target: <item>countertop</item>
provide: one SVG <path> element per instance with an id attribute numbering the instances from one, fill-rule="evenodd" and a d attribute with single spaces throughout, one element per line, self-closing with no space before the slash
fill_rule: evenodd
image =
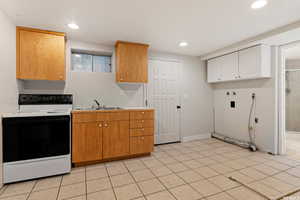
<path id="1" fill-rule="evenodd" d="M 72 110 L 72 113 L 78 113 L 95 112 L 121 112 L 136 111 L 147 110 L 151 111 L 155 109 L 147 107 L 146 107 L 121 107 L 121 109 L 114 109 L 108 110 L 110 109 L 104 110 L 92 110 L 86 109 L 88 110 L 83 109 L 77 110 L 76 109 Z"/>

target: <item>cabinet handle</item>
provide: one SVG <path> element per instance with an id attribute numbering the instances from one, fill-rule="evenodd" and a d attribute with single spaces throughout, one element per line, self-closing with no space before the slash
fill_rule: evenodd
<path id="1" fill-rule="evenodd" d="M 142 112 L 142 114 L 145 114 L 145 112 Z"/>
<path id="2" fill-rule="evenodd" d="M 144 121 L 145 120 L 140 121 L 143 123 Z"/>
<path id="3" fill-rule="evenodd" d="M 144 129 L 141 130 L 144 131 Z"/>
<path id="4" fill-rule="evenodd" d="M 99 127 L 102 127 L 102 124 L 99 124 Z"/>
<path id="5" fill-rule="evenodd" d="M 109 125 L 105 124 L 103 125 L 106 127 Z"/>

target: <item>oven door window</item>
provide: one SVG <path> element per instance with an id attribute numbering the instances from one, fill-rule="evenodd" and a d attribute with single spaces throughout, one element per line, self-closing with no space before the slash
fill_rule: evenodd
<path id="1" fill-rule="evenodd" d="M 3 118 L 3 158 L 4 162 L 10 162 L 49 157 L 70 154 L 70 116 L 49 116 L 45 117 L 35 117 L 13 118 Z"/>

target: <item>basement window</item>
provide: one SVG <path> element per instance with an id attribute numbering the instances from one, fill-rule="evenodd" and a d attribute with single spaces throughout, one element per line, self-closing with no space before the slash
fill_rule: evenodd
<path id="1" fill-rule="evenodd" d="M 103 72 L 110 73 L 112 72 L 111 61 L 111 56 L 105 55 L 97 55 L 81 53 L 75 53 L 73 52 L 71 57 L 72 67 L 71 66 L 72 71 L 77 72 Z"/>

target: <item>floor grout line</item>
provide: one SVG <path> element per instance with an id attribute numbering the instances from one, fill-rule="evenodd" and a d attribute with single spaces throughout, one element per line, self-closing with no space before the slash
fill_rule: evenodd
<path id="1" fill-rule="evenodd" d="M 34 184 L 29 193 L 26 199 L 27 200 L 28 200 L 33 190 L 37 183 L 37 179 L 34 183 Z"/>
<path id="2" fill-rule="evenodd" d="M 88 198 L 87 195 L 88 191 L 87 184 L 87 170 L 85 166 L 84 170 L 85 176 L 85 198 L 87 199 Z"/>
<path id="3" fill-rule="evenodd" d="M 146 199 L 146 197 L 143 192 L 137 181 L 135 179 L 131 172 L 128 168 L 126 164 L 124 163 L 125 166 L 128 171 L 128 172 L 137 186 L 141 193 L 144 199 Z M 134 198 L 137 199 L 141 197 L 136 197 L 138 198 Z"/>
<path id="4" fill-rule="evenodd" d="M 106 165 L 104 164 L 105 169 L 108 176 L 109 182 L 110 180 L 111 190 L 113 191 L 115 199 L 117 200 L 117 196 L 114 188 L 110 177 L 111 177 L 109 173 Z"/>
<path id="5" fill-rule="evenodd" d="M 181 146 L 174 145 L 164 146 L 168 148 L 161 148 L 162 146 L 158 147 L 151 156 L 147 157 L 128 159 L 130 160 L 115 161 L 120 163 L 127 171 L 115 175 L 111 175 L 108 170 L 108 166 L 104 163 L 104 167 L 108 177 L 102 177 L 93 180 L 108 178 L 111 186 L 111 189 L 102 189 L 100 191 L 107 190 L 112 190 L 116 199 L 117 197 L 115 190 L 116 188 L 123 187 L 130 184 L 114 187 L 111 179 L 112 177 L 128 173 L 133 180 L 133 183 L 137 186 L 143 197 L 161 192 L 161 191 L 145 195 L 139 185 L 140 182 L 147 181 L 154 179 L 158 180 L 164 188 L 164 191 L 168 191 L 176 200 L 176 196 L 171 191 L 172 189 L 186 185 L 192 187 L 195 191 L 203 196 L 203 195 L 194 188 L 191 184 L 204 180 L 208 181 L 221 190 L 221 192 L 211 195 L 212 196 L 223 192 L 231 196 L 228 191 L 242 186 L 238 186 L 224 190 L 219 186 L 209 180 L 210 179 L 217 176 L 223 176 L 229 178 L 228 175 L 235 172 L 241 173 L 243 169 L 253 169 L 265 175 L 266 177 L 260 179 L 256 179 L 250 182 L 251 183 L 260 182 L 265 179 L 272 177 L 284 183 L 295 186 L 273 176 L 283 173 L 287 173 L 291 176 L 299 179 L 299 177 L 289 173 L 286 171 L 293 169 L 298 168 L 300 164 L 299 160 L 295 159 L 290 159 L 290 157 L 270 157 L 265 154 L 249 154 L 247 151 L 234 148 L 228 145 L 218 144 L 218 142 L 212 142 L 212 143 L 188 143 L 192 146 L 177 144 Z M 185 183 L 184 184 L 169 188 L 162 182 L 160 178 L 173 174 Z M 180 176 L 178 174 L 186 171 L 192 171 L 198 174 L 203 179 L 191 182 L 186 181 Z M 138 181 L 134 178 L 133 173 L 139 171 L 148 169 L 153 176 L 154 177 L 142 181 Z M 241 159 L 249 159 L 249 156 L 251 161 L 250 164 L 242 168 L 234 168 L 224 164 L 237 161 Z M 217 175 L 210 177 L 204 177 L 195 170 L 203 167 L 207 167 L 217 173 Z M 135 170 L 130 170 L 125 161 L 131 161 L 135 160 L 142 164 L 143 168 Z M 153 170 L 159 165 L 165 167 L 169 170 L 171 174 L 166 174 L 162 176 L 156 175 Z M 265 165 L 277 171 L 276 173 L 270 175 L 255 168 L 255 166 Z M 221 164 L 234 171 L 228 172 L 219 172 L 210 166 L 215 165 L 219 165 Z M 176 172 L 171 169 L 170 166 L 174 164 L 182 164 L 186 169 Z M 284 170 L 273 167 L 267 162 L 273 162 L 287 166 L 288 168 Z M 88 193 L 87 178 L 87 168 L 84 166 L 85 180 L 84 179 L 85 187 L 85 197 L 87 198 Z M 181 156 L 192 154 L 190 158 L 186 160 L 176 159 L 176 152 L 180 153 Z M 195 161 L 201 165 L 204 165 L 197 168 L 191 167 L 185 162 Z M 58 200 L 62 185 L 63 179 L 62 175 L 56 198 Z M 168 163 L 161 162 L 161 160 L 167 157 L 171 158 L 175 161 Z M 200 159 L 212 159 L 215 163 L 206 163 L 201 163 Z M 34 189 L 36 186 L 37 182 L 36 180 L 28 195 L 26 199 L 28 200 Z M 0 194 L 0 200 L 2 194 L 6 191 L 9 185 L 4 185 L 4 187 Z M 160 164 L 153 163 L 153 167 L 150 162 L 147 165 L 147 160 L 152 160 L 152 159 Z M 205 144 L 204 148 L 200 148 L 201 150 L 196 151 L 197 147 L 201 147 L 202 144 Z M 219 160 L 217 156 L 225 157 L 227 160 Z M 38 191 L 48 190 L 53 188 L 45 188 Z M 263 184 L 279 192 L 281 192 L 268 185 Z M 293 154 L 291 155 L 295 157 L 299 155 Z M 251 178 L 251 177 L 242 173 L 245 176 Z M 71 183 L 69 185 L 78 184 L 76 183 Z M 210 145 L 215 147 L 207 147 Z M 199 157 L 195 156 L 199 153 Z M 225 151 L 221 152 L 223 148 Z M 92 193 L 99 192 L 99 191 L 92 192 Z M 204 198 L 210 197 L 209 195 Z M 140 198 L 138 197 L 134 199 Z"/>
<path id="6" fill-rule="evenodd" d="M 57 195 L 56 200 L 58 200 L 58 199 L 62 185 L 63 177 L 62 175 L 61 178 L 58 191 Z"/>

